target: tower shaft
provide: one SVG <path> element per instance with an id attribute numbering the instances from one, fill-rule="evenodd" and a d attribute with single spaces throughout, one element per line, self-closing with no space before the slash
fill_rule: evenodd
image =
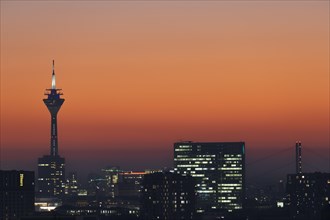
<path id="1" fill-rule="evenodd" d="M 302 151 L 301 142 L 296 142 L 296 173 L 298 174 L 302 173 L 302 153 L 301 155 Z"/>
<path id="2" fill-rule="evenodd" d="M 57 127 L 57 114 L 51 114 L 51 137 L 50 144 L 51 148 L 50 151 L 50 155 L 55 156 L 59 155 L 58 154 L 58 144 Z"/>
<path id="3" fill-rule="evenodd" d="M 60 92 L 56 89 L 50 89 L 48 94 L 48 98 L 43 100 L 49 111 L 51 115 L 51 128 L 50 147 L 50 155 L 53 156 L 58 156 L 58 141 L 57 122 L 57 114 L 61 107 L 64 101 L 64 99 L 60 98 Z"/>

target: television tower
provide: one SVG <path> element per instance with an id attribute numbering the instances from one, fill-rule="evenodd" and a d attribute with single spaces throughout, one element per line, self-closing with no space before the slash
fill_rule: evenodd
<path id="1" fill-rule="evenodd" d="M 63 94 L 60 89 L 56 88 L 55 72 L 54 67 L 54 61 L 53 59 L 52 72 L 52 81 L 51 88 L 46 90 L 44 94 L 48 97 L 43 100 L 49 111 L 51 116 L 51 126 L 50 149 L 50 154 L 42 157 L 38 159 L 38 174 L 37 197 L 53 197 L 57 198 L 63 196 L 64 192 L 65 182 L 65 159 L 59 155 L 58 150 L 58 144 L 57 121 L 57 115 L 64 101 L 61 97 Z"/>
<path id="2" fill-rule="evenodd" d="M 51 115 L 51 129 L 50 150 L 50 155 L 53 156 L 57 156 L 58 154 L 58 145 L 57 124 L 57 114 L 65 100 L 60 97 L 63 93 L 62 94 L 61 89 L 56 89 L 55 71 L 54 68 L 54 59 L 53 61 L 52 76 L 52 80 L 51 89 L 46 89 L 45 95 L 48 95 L 47 99 L 43 99 L 43 100 L 49 111 Z"/>

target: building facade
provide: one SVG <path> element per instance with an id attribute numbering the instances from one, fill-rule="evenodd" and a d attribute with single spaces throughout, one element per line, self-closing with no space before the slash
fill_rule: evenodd
<path id="1" fill-rule="evenodd" d="M 65 195 L 72 196 L 77 196 L 78 194 L 78 186 L 77 173 L 75 172 L 70 172 L 66 179 L 65 190 Z"/>
<path id="2" fill-rule="evenodd" d="M 123 172 L 119 174 L 118 191 L 118 196 L 121 197 L 132 197 L 139 198 L 141 194 L 142 184 L 143 178 L 146 173 L 144 172 L 136 172 L 131 171 L 127 172 Z"/>
<path id="3" fill-rule="evenodd" d="M 106 195 L 111 197 L 114 198 L 118 195 L 118 185 L 119 173 L 123 171 L 117 166 L 111 166 L 113 167 L 109 167 L 102 169 L 103 178 L 106 180 L 106 187 L 105 192 L 106 190 Z"/>
<path id="4" fill-rule="evenodd" d="M 142 219 L 148 220 L 155 219 L 160 219 L 164 220 L 168 219 L 172 220 L 181 219 L 193 219 L 195 212 L 195 194 L 194 179 L 190 176 L 181 176 L 183 175 L 168 172 L 164 173 L 161 172 L 157 173 L 148 174 L 144 175 L 142 186 L 143 186 L 142 192 L 141 205 L 141 213 Z"/>
<path id="5" fill-rule="evenodd" d="M 196 182 L 197 202 L 196 200 L 197 210 L 198 213 L 216 210 L 226 210 L 230 211 L 242 209 L 245 197 L 245 142 L 179 142 L 174 144 L 174 171 L 184 175 L 190 175 L 195 178 Z"/>
<path id="6" fill-rule="evenodd" d="M 291 174 L 287 175 L 287 186 L 288 204 L 287 204 L 290 208 L 291 214 L 294 218 L 301 216 L 318 216 L 323 208 L 330 206 L 330 173 L 321 173 L 318 172 L 314 173 L 303 173 Z"/>
<path id="7" fill-rule="evenodd" d="M 13 220 L 18 219 L 23 216 L 31 215 L 34 211 L 35 192 L 34 177 L 34 172 L 30 171 L 6 171 L 0 170 L 0 219 L 5 220 Z"/>
<path id="8" fill-rule="evenodd" d="M 64 194 L 65 190 L 65 159 L 59 156 L 56 156 L 46 155 L 41 158 L 38 159 L 38 191 L 37 195 L 41 197 L 56 197 L 61 196 Z"/>

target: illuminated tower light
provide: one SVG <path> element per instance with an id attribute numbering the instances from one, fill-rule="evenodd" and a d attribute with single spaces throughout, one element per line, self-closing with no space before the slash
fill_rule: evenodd
<path id="1" fill-rule="evenodd" d="M 54 61 L 53 59 L 52 72 L 52 84 L 51 88 L 56 90 L 56 85 L 55 74 L 54 65 Z"/>

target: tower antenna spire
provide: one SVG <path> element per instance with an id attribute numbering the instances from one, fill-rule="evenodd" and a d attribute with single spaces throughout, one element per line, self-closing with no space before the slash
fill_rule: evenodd
<path id="1" fill-rule="evenodd" d="M 54 60 L 53 59 L 52 72 L 52 89 L 56 89 L 56 85 L 55 74 L 54 64 Z"/>

